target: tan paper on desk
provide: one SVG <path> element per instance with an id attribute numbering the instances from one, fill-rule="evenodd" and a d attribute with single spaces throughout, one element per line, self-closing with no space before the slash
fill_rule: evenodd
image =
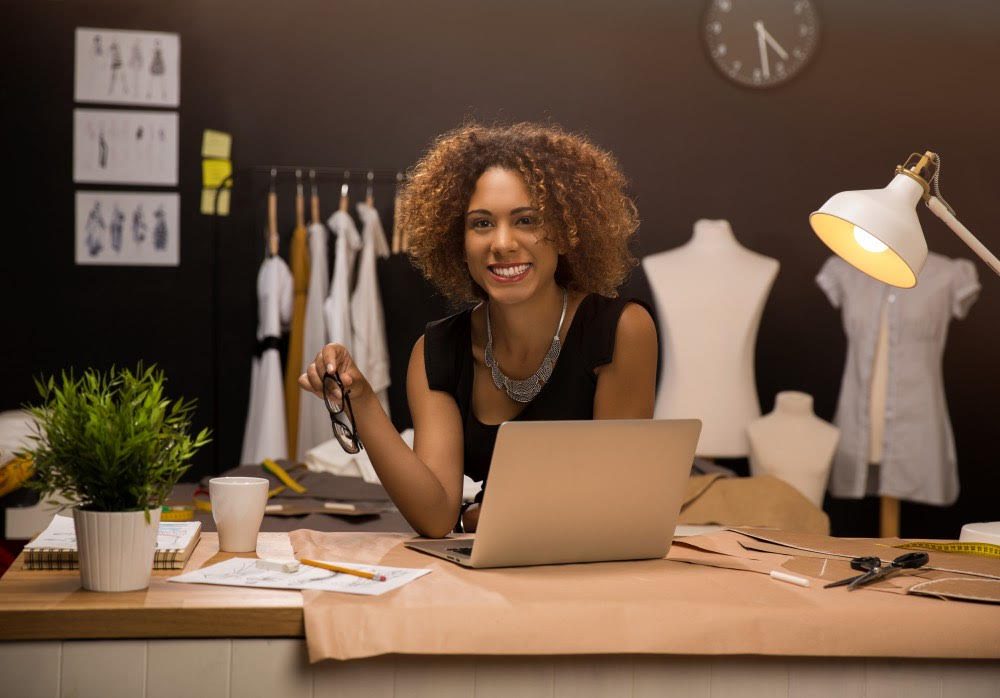
<path id="1" fill-rule="evenodd" d="M 897 588 L 904 592 L 960 600 L 969 600 L 1000 604 L 1000 559 L 965 554 L 926 551 L 929 557 L 928 564 L 916 571 L 900 573 L 877 585 L 879 589 Z M 732 531 L 758 540 L 748 545 L 759 550 L 777 552 L 799 549 L 813 555 L 819 554 L 842 556 L 845 560 L 854 557 L 875 556 L 887 561 L 907 551 L 896 546 L 907 541 L 897 538 L 869 539 L 846 539 L 762 529 L 740 528 Z M 794 571 L 810 574 L 804 563 L 789 563 L 784 566 Z"/>
<path id="2" fill-rule="evenodd" d="M 306 636 L 310 660 L 359 658 L 393 653 L 420 654 L 554 655 L 565 654 L 739 654 L 807 656 L 1000 658 L 1000 606 L 945 603 L 936 599 L 878 593 L 835 594 L 817 587 L 804 588 L 776 581 L 763 574 L 682 563 L 670 559 L 480 570 L 471 570 L 403 548 L 403 534 L 332 533 L 298 530 L 289 534 L 295 555 L 434 570 L 407 586 L 380 597 L 354 597 L 310 591 L 303 592 Z M 873 618 L 892 632 L 869 632 Z"/>
<path id="3" fill-rule="evenodd" d="M 678 522 L 680 524 L 716 524 L 726 526 L 742 526 L 771 527 L 787 531 L 822 534 L 829 534 L 829 520 L 826 514 L 791 485 L 773 476 L 731 478 L 715 474 L 689 477 Z"/>

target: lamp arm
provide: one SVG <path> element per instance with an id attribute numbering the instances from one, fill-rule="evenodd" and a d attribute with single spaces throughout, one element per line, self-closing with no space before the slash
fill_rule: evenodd
<path id="1" fill-rule="evenodd" d="M 971 249 L 998 275 L 1000 275 L 1000 260 L 987 249 L 955 216 L 936 196 L 930 196 L 927 200 L 927 207 L 938 217 Z"/>

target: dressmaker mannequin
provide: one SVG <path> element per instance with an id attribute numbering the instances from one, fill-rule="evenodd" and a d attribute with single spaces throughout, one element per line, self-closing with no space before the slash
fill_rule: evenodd
<path id="1" fill-rule="evenodd" d="M 805 393 L 793 391 L 778 392 L 773 411 L 747 426 L 750 452 L 749 459 L 751 475 L 773 475 L 794 486 L 815 504 L 821 507 L 832 461 L 840 433 L 837 428 L 815 416 L 813 412 L 813 398 Z"/>
<path id="2" fill-rule="evenodd" d="M 697 220 L 691 240 L 683 246 L 643 258 L 642 264 L 652 290 L 659 319 L 664 374 L 656 397 L 655 418 L 697 417 L 704 423 L 696 455 L 708 457 L 744 457 L 748 452 L 746 425 L 761 415 L 754 374 L 755 341 L 764 304 L 779 268 L 778 261 L 747 249 L 738 243 L 727 220 Z"/>

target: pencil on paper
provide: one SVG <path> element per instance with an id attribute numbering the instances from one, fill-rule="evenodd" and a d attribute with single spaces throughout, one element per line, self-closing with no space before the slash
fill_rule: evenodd
<path id="1" fill-rule="evenodd" d="M 387 581 L 386 576 L 343 567 L 309 559 L 301 558 L 300 562 L 307 565 L 341 573 L 349 574 L 376 581 Z"/>

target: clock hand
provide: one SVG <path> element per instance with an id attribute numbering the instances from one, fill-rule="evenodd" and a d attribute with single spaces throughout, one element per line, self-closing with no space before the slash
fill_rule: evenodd
<path id="1" fill-rule="evenodd" d="M 769 78 L 770 76 L 769 66 L 765 41 L 765 32 L 762 21 L 754 21 L 754 27 L 757 32 L 758 39 L 758 43 L 762 72 L 765 79 Z"/>
<path id="2" fill-rule="evenodd" d="M 761 22 L 761 31 L 763 34 L 766 42 L 776 51 L 783 60 L 788 60 L 788 54 L 765 28 Z"/>

